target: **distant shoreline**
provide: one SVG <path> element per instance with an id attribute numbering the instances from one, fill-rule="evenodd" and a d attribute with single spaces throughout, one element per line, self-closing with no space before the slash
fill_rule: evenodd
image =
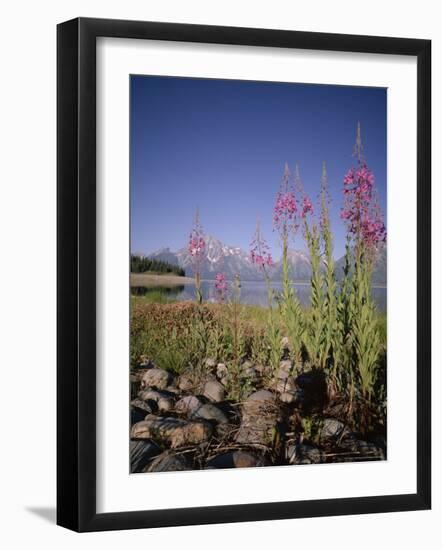
<path id="1" fill-rule="evenodd" d="M 146 287 L 177 286 L 194 283 L 194 279 L 189 277 L 181 276 L 170 273 L 163 274 L 149 273 L 130 273 L 130 287 Z"/>
<path id="2" fill-rule="evenodd" d="M 171 286 L 177 286 L 190 284 L 194 284 L 194 278 L 185 276 L 180 276 L 170 273 L 163 274 L 151 273 L 130 273 L 130 287 L 144 287 L 148 288 L 152 287 Z M 296 280 L 291 283 L 297 285 L 310 285 L 310 281 L 302 280 L 298 281 Z M 386 289 L 388 285 L 378 284 L 373 284 L 372 288 Z M 242 280 L 241 283 L 264 283 L 264 281 L 256 281 Z M 214 282 L 214 279 L 202 279 L 202 282 Z"/>

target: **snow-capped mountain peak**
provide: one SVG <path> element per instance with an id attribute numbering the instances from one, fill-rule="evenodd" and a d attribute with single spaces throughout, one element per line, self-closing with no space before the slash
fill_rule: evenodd
<path id="1" fill-rule="evenodd" d="M 263 280 L 263 275 L 260 269 L 251 263 L 249 253 L 237 246 L 225 244 L 211 235 L 205 235 L 206 249 L 206 255 L 202 263 L 201 274 L 203 279 L 213 279 L 218 272 L 224 273 L 228 279 L 232 279 L 238 273 L 243 281 L 258 281 Z M 153 253 L 149 257 L 167 261 L 184 268 L 189 276 L 193 276 L 193 260 L 185 246 L 173 253 L 169 248 L 165 247 Z M 296 250 L 289 250 L 289 258 L 293 278 L 299 280 L 309 279 L 310 274 L 310 263 L 308 257 L 304 252 Z M 281 262 L 276 262 L 270 273 L 272 278 L 279 278 L 282 270 Z"/>

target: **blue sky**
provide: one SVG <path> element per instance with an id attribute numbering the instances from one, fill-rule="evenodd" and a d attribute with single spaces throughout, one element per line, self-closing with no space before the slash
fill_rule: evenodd
<path id="1" fill-rule="evenodd" d="M 358 121 L 360 121 L 366 161 L 374 172 L 382 209 L 386 212 L 386 89 L 371 88 L 148 76 L 131 76 L 130 150 L 131 210 L 131 252 L 150 253 L 166 245 L 175 250 L 185 246 L 197 206 L 205 231 L 226 243 L 248 249 L 259 215 L 264 233 L 276 259 L 280 257 L 278 236 L 272 229 L 272 209 L 286 160 L 291 170 L 298 162 L 305 191 L 315 200 L 319 190 L 322 162 L 326 161 L 332 202 L 331 220 L 335 238 L 335 256 L 340 257 L 344 251 L 345 228 L 339 216 L 342 200 L 342 179 L 348 168 L 354 164 L 353 149 Z M 300 233 L 291 247 L 306 249 Z"/>

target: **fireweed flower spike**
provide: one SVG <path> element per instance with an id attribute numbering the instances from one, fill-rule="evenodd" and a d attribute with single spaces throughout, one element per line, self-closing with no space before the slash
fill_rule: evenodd
<path id="1" fill-rule="evenodd" d="M 282 280 L 281 313 L 286 329 L 295 361 L 300 363 L 302 347 L 301 341 L 302 333 L 302 314 L 300 304 L 295 290 L 291 284 L 289 269 L 288 248 L 289 238 L 294 236 L 298 228 L 298 206 L 295 192 L 296 192 L 287 163 L 286 162 L 281 183 L 276 196 L 273 212 L 273 224 L 274 228 L 279 234 L 282 246 Z M 296 167 L 295 184 L 299 172 L 298 167 Z"/>
<path id="2" fill-rule="evenodd" d="M 311 201 L 309 197 L 305 196 L 304 195 L 302 202 L 302 206 L 301 217 L 304 219 L 309 213 L 313 214 L 313 206 Z"/>
<path id="3" fill-rule="evenodd" d="M 262 235 L 260 226 L 260 222 L 258 219 L 255 233 L 252 241 L 250 245 L 250 259 L 252 263 L 262 269 L 266 274 L 266 268 L 273 266 L 273 261 L 269 246 L 266 241 Z"/>
<path id="4" fill-rule="evenodd" d="M 358 377 L 361 385 L 363 397 L 370 401 L 376 378 L 376 366 L 378 361 L 380 336 L 376 321 L 376 312 L 371 293 L 372 274 L 376 257 L 381 246 L 386 240 L 386 231 L 379 205 L 375 185 L 375 179 L 362 154 L 361 126 L 358 122 L 356 142 L 353 155 L 357 157 L 357 165 L 351 168 L 344 177 L 343 184 L 344 206 L 341 212 L 341 218 L 346 222 L 348 239 L 351 248 L 353 264 L 352 282 L 350 296 L 352 314 L 351 318 L 352 324 L 351 328 L 352 342 L 355 358 L 355 373 Z"/>
<path id="5" fill-rule="evenodd" d="M 326 343 L 326 330 L 324 284 L 322 269 L 323 261 L 321 247 L 321 236 L 320 229 L 314 211 L 312 201 L 305 191 L 297 171 L 297 187 L 302 196 L 301 207 L 301 217 L 303 225 L 303 234 L 309 251 L 311 270 L 311 276 L 310 280 L 311 286 L 310 302 L 311 306 L 309 313 L 306 316 L 306 323 L 304 335 L 304 341 L 311 363 L 316 367 L 324 369 L 326 366 L 328 351 L 328 347 Z"/>
<path id="6" fill-rule="evenodd" d="M 296 228 L 296 222 L 297 206 L 294 189 L 290 182 L 290 171 L 287 163 L 286 162 L 282 181 L 279 190 L 277 193 L 273 213 L 273 222 L 275 229 L 280 233 L 281 239 L 292 230 Z"/>
<path id="7" fill-rule="evenodd" d="M 360 128 L 358 123 L 358 133 L 355 151 L 358 157 L 358 166 L 350 169 L 345 176 L 343 182 L 344 206 L 341 212 L 341 217 L 346 223 L 348 232 L 354 241 L 356 253 L 372 265 L 380 245 L 386 242 L 386 231 L 377 197 L 374 175 L 361 155 Z"/>
<path id="8" fill-rule="evenodd" d="M 206 256 L 206 246 L 202 226 L 200 222 L 198 209 L 197 209 L 194 220 L 192 229 L 189 236 L 188 247 L 188 251 L 190 255 L 195 279 L 196 295 L 198 303 L 202 303 L 201 280 L 201 268 Z"/>
<path id="9" fill-rule="evenodd" d="M 225 301 L 227 293 L 228 287 L 225 275 L 222 273 L 217 273 L 215 277 L 215 286 L 216 298 L 219 303 L 223 303 Z"/>

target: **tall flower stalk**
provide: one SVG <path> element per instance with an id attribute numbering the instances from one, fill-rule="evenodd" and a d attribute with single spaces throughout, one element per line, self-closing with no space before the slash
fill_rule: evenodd
<path id="1" fill-rule="evenodd" d="M 239 274 L 235 274 L 231 286 L 231 297 L 228 304 L 229 321 L 232 343 L 231 351 L 232 359 L 232 364 L 228 370 L 228 391 L 230 398 L 236 401 L 241 400 L 243 396 L 243 392 L 247 389 L 247 385 L 244 385 L 241 374 L 241 363 L 243 358 L 244 348 L 244 341 L 243 326 L 241 316 L 242 311 L 240 303 L 241 291 L 241 279 Z"/>
<path id="2" fill-rule="evenodd" d="M 268 341 L 270 352 L 270 365 L 273 373 L 278 368 L 281 355 L 281 331 L 278 323 L 274 306 L 274 300 L 269 271 L 273 265 L 273 261 L 270 249 L 261 231 L 260 221 L 258 219 L 254 236 L 250 246 L 250 261 L 261 270 L 267 287 L 268 307 L 268 323 L 266 328 Z"/>
<path id="3" fill-rule="evenodd" d="M 189 236 L 188 245 L 188 251 L 191 258 L 195 282 L 196 296 L 197 303 L 201 304 L 203 297 L 201 287 L 201 271 L 206 255 L 206 243 L 204 238 L 203 229 L 199 217 L 199 212 L 197 208 L 192 229 Z"/>
<path id="4" fill-rule="evenodd" d="M 320 203 L 320 230 L 323 249 L 324 281 L 324 310 L 326 323 L 325 328 L 325 339 L 324 344 L 326 360 L 333 358 L 332 370 L 330 375 L 332 389 L 337 390 L 337 371 L 338 365 L 342 363 L 343 357 L 340 339 L 338 333 L 337 288 L 335 273 L 335 264 L 333 256 L 333 237 L 330 220 L 330 197 L 328 187 L 328 179 L 326 165 L 323 161 L 321 180 Z"/>
<path id="5" fill-rule="evenodd" d="M 216 300 L 219 303 L 224 303 L 226 299 L 228 287 L 226 278 L 223 273 L 220 272 L 215 275 L 215 285 L 214 283 Z"/>
<path id="6" fill-rule="evenodd" d="M 352 325 L 353 321 L 352 296 L 353 283 L 352 278 L 352 265 L 353 257 L 351 249 L 351 237 L 347 234 L 344 261 L 344 265 L 342 269 L 342 280 L 339 289 L 337 290 L 336 305 L 337 316 L 336 329 L 333 339 L 333 376 L 334 390 L 338 384 L 340 389 L 346 386 L 350 388 L 350 403 L 354 392 L 354 378 L 352 368 Z"/>
<path id="7" fill-rule="evenodd" d="M 307 317 L 307 324 L 304 336 L 304 340 L 310 360 L 315 367 L 325 368 L 328 355 L 328 349 L 325 341 L 326 335 L 326 322 L 325 301 L 323 279 L 321 269 L 321 238 L 320 229 L 315 216 L 312 201 L 304 191 L 298 172 L 298 186 L 302 193 L 302 200 L 301 217 L 303 224 L 303 234 L 308 247 L 311 267 L 311 290 L 310 299 L 311 307 Z"/>
<path id="8" fill-rule="evenodd" d="M 377 327 L 375 306 L 371 296 L 371 282 L 374 265 L 379 248 L 386 240 L 386 231 L 377 199 L 375 187 L 375 179 L 362 154 L 362 146 L 360 125 L 358 122 L 357 136 L 354 154 L 357 158 L 357 165 L 349 170 L 344 178 L 344 206 L 341 215 L 347 225 L 347 230 L 351 240 L 354 259 L 353 282 L 351 296 L 352 321 L 352 342 L 355 356 L 356 370 L 360 381 L 363 397 L 370 400 L 373 390 L 380 347 L 380 337 Z"/>
<path id="9" fill-rule="evenodd" d="M 302 317 L 302 312 L 296 292 L 291 285 L 288 253 L 289 249 L 289 238 L 295 235 L 298 227 L 297 210 L 297 204 L 295 194 L 295 190 L 291 182 L 291 175 L 286 162 L 282 181 L 276 197 L 273 213 L 273 220 L 274 228 L 279 234 L 282 247 L 282 292 L 280 305 L 281 309 L 281 313 L 288 335 L 295 363 L 301 363 L 303 326 Z"/>

